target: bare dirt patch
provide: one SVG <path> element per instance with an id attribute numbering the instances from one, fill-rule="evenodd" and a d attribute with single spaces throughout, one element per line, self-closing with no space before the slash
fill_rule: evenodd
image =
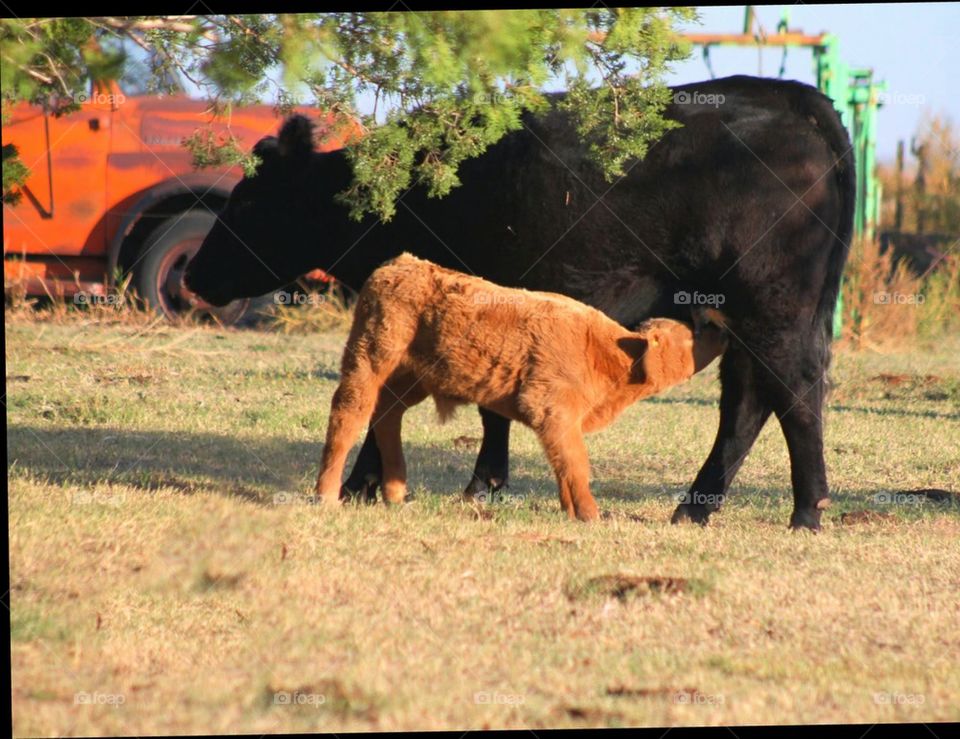
<path id="1" fill-rule="evenodd" d="M 702 589 L 702 583 L 682 577 L 664 576 L 639 576 L 616 573 L 591 578 L 581 585 L 568 589 L 568 596 L 573 600 L 594 595 L 599 595 L 625 601 L 633 597 L 647 595 L 676 595 L 696 591 Z"/>
<path id="2" fill-rule="evenodd" d="M 840 518 L 841 525 L 854 525 L 884 523 L 896 523 L 896 517 L 892 513 L 880 511 L 868 510 L 857 510 L 843 513 Z"/>

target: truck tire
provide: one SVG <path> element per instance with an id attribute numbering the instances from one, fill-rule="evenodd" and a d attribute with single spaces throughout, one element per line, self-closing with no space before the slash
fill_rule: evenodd
<path id="1" fill-rule="evenodd" d="M 236 300 L 222 307 L 207 306 L 198 309 L 190 302 L 189 295 L 181 286 L 181 276 L 186 265 L 199 248 L 217 218 L 214 214 L 204 209 L 196 209 L 172 216 L 160 222 L 145 239 L 133 268 L 132 285 L 148 306 L 172 319 L 192 311 L 209 315 L 223 325 L 231 325 L 239 321 L 247 310 L 249 303 L 247 299 Z"/>

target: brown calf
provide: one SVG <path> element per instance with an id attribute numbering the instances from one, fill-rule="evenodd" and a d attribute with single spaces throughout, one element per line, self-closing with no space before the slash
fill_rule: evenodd
<path id="1" fill-rule="evenodd" d="M 406 493 L 406 472 L 401 443 L 401 422 L 404 411 L 432 395 L 442 421 L 460 404 L 476 404 L 531 427 L 537 433 L 556 476 L 562 506 L 571 518 L 594 520 L 599 512 L 589 489 L 589 461 L 582 433 L 606 427 L 627 405 L 690 378 L 725 349 L 725 335 L 715 327 L 706 327 L 695 340 L 689 325 L 668 319 L 650 319 L 632 333 L 594 309 L 562 295 L 506 288 L 404 254 L 377 268 L 362 288 L 342 361 L 341 382 L 333 397 L 317 492 L 324 502 L 338 504 L 344 463 L 364 424 L 371 422 L 381 456 L 384 500 L 401 503 Z"/>

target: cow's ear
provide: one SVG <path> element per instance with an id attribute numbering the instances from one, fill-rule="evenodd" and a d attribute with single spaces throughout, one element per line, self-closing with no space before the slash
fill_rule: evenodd
<path id="1" fill-rule="evenodd" d="M 259 140 L 254 146 L 252 152 L 260 161 L 260 165 L 258 165 L 258 172 L 264 167 L 268 166 L 279 157 L 278 146 L 278 139 L 273 136 L 268 136 Z"/>
<path id="2" fill-rule="evenodd" d="M 278 155 L 278 139 L 274 136 L 266 136 L 259 140 L 253 147 L 253 153 L 263 161 Z"/>
<path id="3" fill-rule="evenodd" d="M 288 118 L 280 130 L 278 140 L 278 150 L 281 157 L 301 161 L 314 151 L 313 138 L 313 132 L 314 124 L 310 119 L 302 115 L 293 115 Z"/>

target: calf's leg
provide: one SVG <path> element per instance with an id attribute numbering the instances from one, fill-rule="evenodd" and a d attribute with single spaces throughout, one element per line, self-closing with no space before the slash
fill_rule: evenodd
<path id="1" fill-rule="evenodd" d="M 536 429 L 545 452 L 554 470 L 558 483 L 561 506 L 566 512 L 569 518 L 584 521 L 592 521 L 599 516 L 597 505 L 589 489 L 589 459 L 581 430 L 573 424 L 551 422 Z"/>
<path id="2" fill-rule="evenodd" d="M 497 491 L 508 486 L 509 468 L 509 435 L 511 421 L 491 411 L 479 408 L 484 433 L 471 479 L 465 489 L 464 495 L 469 498 L 486 491 Z M 381 458 L 372 428 L 366 436 L 350 473 L 341 490 L 341 499 L 356 498 L 372 504 L 376 499 L 376 491 L 381 484 L 382 470 Z"/>
<path id="3" fill-rule="evenodd" d="M 829 494 L 823 450 L 822 420 L 812 412 L 792 410 L 779 419 L 790 452 L 791 476 L 794 493 L 794 507 L 789 524 L 792 529 L 805 528 L 816 530 L 820 528 L 821 513 L 829 504 Z"/>
<path id="4" fill-rule="evenodd" d="M 402 406 L 380 411 L 378 407 L 374 414 L 375 419 L 373 428 L 382 463 L 382 484 L 384 503 L 402 504 L 406 495 L 406 467 L 402 449 L 401 430 L 403 414 L 405 410 Z"/>
<path id="5" fill-rule="evenodd" d="M 341 382 L 333 396 L 325 446 L 322 453 L 321 467 L 315 491 L 324 503 L 339 504 L 341 479 L 347 455 L 355 442 L 364 424 L 368 422 L 375 406 L 381 384 L 367 364 L 361 362 L 344 372 Z"/>
<path id="6" fill-rule="evenodd" d="M 402 448 L 402 417 L 406 410 L 422 401 L 428 395 L 416 384 L 416 378 L 411 376 L 399 380 L 391 379 L 381 391 L 371 423 L 371 428 L 375 436 L 382 466 L 382 480 L 384 503 L 402 504 L 406 496 L 406 466 Z"/>

